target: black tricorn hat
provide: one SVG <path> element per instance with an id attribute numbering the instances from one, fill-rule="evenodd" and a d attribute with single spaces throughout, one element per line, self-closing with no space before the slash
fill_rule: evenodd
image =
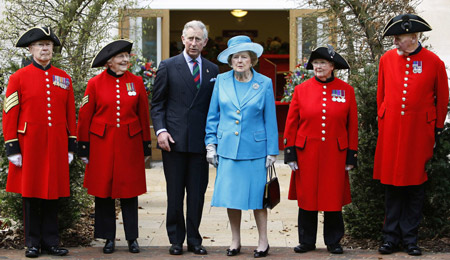
<path id="1" fill-rule="evenodd" d="M 49 40 L 53 41 L 55 47 L 56 46 L 60 46 L 61 44 L 60 40 L 58 38 L 49 27 L 33 27 L 21 35 L 16 43 L 15 47 L 27 47 L 32 43 L 36 41 L 43 40 Z"/>
<path id="2" fill-rule="evenodd" d="M 313 69 L 312 62 L 313 60 L 318 59 L 324 59 L 330 61 L 334 63 L 334 69 L 350 69 L 349 65 L 347 62 L 341 55 L 334 51 L 333 47 L 331 45 L 327 45 L 327 47 L 319 47 L 312 51 L 306 67 L 306 69 L 311 70 Z"/>
<path id="3" fill-rule="evenodd" d="M 101 49 L 97 54 L 93 60 L 91 64 L 92 69 L 93 68 L 100 67 L 104 66 L 109 59 L 118 54 L 123 52 L 127 52 L 130 53 L 132 48 L 133 43 L 131 40 L 127 39 L 119 39 L 121 40 L 116 40 L 111 42 Z"/>
<path id="4" fill-rule="evenodd" d="M 425 20 L 418 16 L 413 14 L 403 14 L 395 17 L 390 20 L 385 27 L 383 31 L 383 37 L 387 36 L 404 34 L 422 32 L 427 31 L 431 31 L 432 29 L 431 27 Z"/>

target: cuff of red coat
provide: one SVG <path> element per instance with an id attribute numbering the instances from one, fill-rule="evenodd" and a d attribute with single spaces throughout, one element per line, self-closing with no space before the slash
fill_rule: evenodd
<path id="1" fill-rule="evenodd" d="M 20 154 L 21 152 L 18 139 L 13 139 L 11 140 L 5 141 L 6 151 L 6 155 L 8 156 L 16 154 Z"/>
<path id="2" fill-rule="evenodd" d="M 144 155 L 145 156 L 151 156 L 151 141 L 143 141 Z"/>
<path id="3" fill-rule="evenodd" d="M 297 157 L 296 150 L 295 146 L 289 146 L 291 147 L 286 147 L 284 150 L 284 163 L 287 164 L 289 162 L 297 161 Z"/>
<path id="4" fill-rule="evenodd" d="M 77 153 L 79 157 L 85 157 L 89 158 L 89 150 L 90 144 L 89 142 L 85 142 L 79 141 L 78 144 L 78 153 Z"/>
<path id="5" fill-rule="evenodd" d="M 356 169 L 357 165 L 357 151 L 355 150 L 348 149 L 347 152 L 346 165 L 353 165 Z"/>
<path id="6" fill-rule="evenodd" d="M 68 151 L 71 152 L 76 153 L 77 151 L 77 142 L 76 138 L 78 137 L 74 136 L 69 136 L 68 143 Z"/>

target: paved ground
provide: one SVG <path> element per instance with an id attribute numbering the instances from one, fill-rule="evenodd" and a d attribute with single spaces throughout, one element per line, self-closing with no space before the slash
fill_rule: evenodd
<path id="1" fill-rule="evenodd" d="M 225 251 L 231 241 L 231 235 L 225 208 L 212 208 L 210 203 L 213 191 L 215 175 L 215 168 L 210 168 L 210 176 L 200 233 L 204 236 L 203 244 L 210 253 L 206 256 L 198 256 L 187 252 L 182 256 L 172 256 L 168 254 L 169 243 L 165 227 L 166 198 L 165 187 L 165 181 L 161 162 L 154 162 L 151 169 L 147 170 L 148 193 L 139 197 L 139 215 L 140 236 L 138 240 L 142 250 L 141 254 L 134 254 L 128 253 L 124 236 L 121 215 L 117 221 L 117 251 L 111 255 L 104 255 L 101 251 L 103 240 L 94 241 L 91 248 L 69 248 L 70 254 L 62 259 L 145 259 L 151 258 L 156 259 L 231 259 L 225 256 Z M 273 210 L 269 211 L 269 220 L 268 227 L 270 248 L 270 256 L 266 259 L 393 259 L 450 259 L 450 254 L 440 254 L 426 253 L 420 257 L 412 257 L 402 252 L 387 256 L 381 255 L 372 250 L 361 250 L 345 248 L 344 255 L 332 255 L 327 252 L 322 237 L 322 226 L 319 222 L 317 244 L 318 250 L 304 254 L 295 254 L 292 248 L 298 244 L 297 225 L 297 214 L 298 208 L 296 202 L 286 200 L 290 176 L 290 168 L 278 160 L 276 166 L 281 188 L 281 203 Z M 242 253 L 232 259 L 253 259 L 253 251 L 257 245 L 257 230 L 252 211 L 243 212 L 242 233 Z M 8 250 L 0 249 L 0 259 L 25 259 L 23 250 Z M 38 259 L 61 259 L 60 257 L 51 257 L 44 255 Z"/>

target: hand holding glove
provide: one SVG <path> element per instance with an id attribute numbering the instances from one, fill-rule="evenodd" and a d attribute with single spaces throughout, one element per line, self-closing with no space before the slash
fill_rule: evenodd
<path id="1" fill-rule="evenodd" d="M 276 161 L 276 155 L 267 155 L 266 160 L 266 168 L 268 168 L 272 166 Z"/>
<path id="2" fill-rule="evenodd" d="M 208 163 L 209 163 L 215 167 L 216 169 L 218 165 L 218 159 L 216 149 L 216 145 L 214 144 L 208 144 L 206 147 L 207 153 L 206 158 Z"/>
<path id="3" fill-rule="evenodd" d="M 80 157 L 80 159 L 84 162 L 82 163 L 88 164 L 89 162 L 88 158 L 86 157 Z"/>
<path id="4" fill-rule="evenodd" d="M 70 165 L 73 160 L 74 156 L 72 152 L 69 152 L 68 155 L 68 162 Z"/>
<path id="5" fill-rule="evenodd" d="M 291 161 L 293 162 L 289 162 L 287 163 L 290 167 L 292 171 L 294 171 L 298 170 L 298 165 L 296 161 Z"/>
<path id="6" fill-rule="evenodd" d="M 8 156 L 8 160 L 13 164 L 18 167 L 21 167 L 22 165 L 22 155 L 20 154 L 13 154 L 15 155 Z"/>

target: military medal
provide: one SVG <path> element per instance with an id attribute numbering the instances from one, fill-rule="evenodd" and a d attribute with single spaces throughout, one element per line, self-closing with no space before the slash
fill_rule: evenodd
<path id="1" fill-rule="evenodd" d="M 129 96 L 136 96 L 136 92 L 135 90 L 134 83 L 126 83 L 127 91 Z"/>
<path id="2" fill-rule="evenodd" d="M 413 61 L 413 73 L 422 73 L 422 61 Z"/>
<path id="3" fill-rule="evenodd" d="M 332 101 L 335 102 L 339 102 L 344 103 L 346 102 L 345 95 L 345 90 L 332 90 Z"/>
<path id="4" fill-rule="evenodd" d="M 54 75 L 53 76 L 53 85 L 61 88 L 67 90 L 69 88 L 70 84 L 70 80 L 67 78 L 62 77 Z"/>

